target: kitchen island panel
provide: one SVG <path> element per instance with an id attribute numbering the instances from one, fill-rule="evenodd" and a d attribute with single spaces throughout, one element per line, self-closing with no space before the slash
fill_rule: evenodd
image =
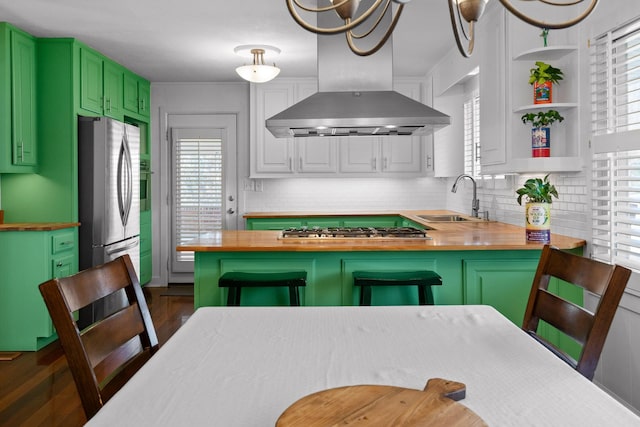
<path id="1" fill-rule="evenodd" d="M 458 304 L 486 304 L 494 306 L 518 325 L 521 321 L 529 291 L 540 254 L 540 250 L 520 251 L 487 250 L 483 251 L 414 251 L 292 252 L 286 251 L 260 252 L 195 252 L 195 307 L 226 305 L 226 290 L 220 289 L 217 284 L 220 275 L 228 271 L 245 271 L 254 272 L 306 270 L 308 274 L 308 282 L 302 298 L 303 305 L 357 305 L 359 291 L 353 287 L 352 273 L 356 270 L 433 270 L 442 276 L 443 285 L 433 287 L 435 303 L 443 305 Z M 374 297 L 373 305 L 417 304 L 416 293 L 410 289 L 406 294 L 393 289 L 383 289 L 379 297 Z M 277 302 L 270 293 L 259 291 L 243 300 L 243 305 L 271 305 Z M 582 303 L 581 297 L 575 302 Z M 573 251 L 580 253 L 581 249 Z M 283 297 L 285 303 L 289 300 Z"/>

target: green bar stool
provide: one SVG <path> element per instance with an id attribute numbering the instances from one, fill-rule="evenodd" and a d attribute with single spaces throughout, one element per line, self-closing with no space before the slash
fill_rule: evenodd
<path id="1" fill-rule="evenodd" d="M 367 306 L 371 305 L 371 288 L 375 286 L 417 286 L 420 305 L 434 305 L 434 300 L 431 286 L 438 285 L 442 285 L 442 281 L 441 276 L 434 272 L 429 270 L 425 271 L 357 271 L 353 272 L 354 286 L 360 287 L 360 298 L 359 302 L 361 306 Z"/>
<path id="2" fill-rule="evenodd" d="M 267 273 L 243 272 L 228 272 L 223 274 L 218 281 L 218 286 L 222 288 L 228 288 L 227 306 L 240 306 L 241 292 L 243 287 L 289 287 L 290 306 L 300 306 L 299 287 L 306 286 L 306 281 L 307 275 L 306 271 L 291 271 L 289 272 L 271 272 Z"/>

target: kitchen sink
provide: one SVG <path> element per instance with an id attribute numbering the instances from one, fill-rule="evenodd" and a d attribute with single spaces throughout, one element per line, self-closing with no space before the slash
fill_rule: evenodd
<path id="1" fill-rule="evenodd" d="M 468 221 L 469 219 L 465 217 L 458 215 L 418 215 L 418 217 L 431 222 L 449 222 Z"/>

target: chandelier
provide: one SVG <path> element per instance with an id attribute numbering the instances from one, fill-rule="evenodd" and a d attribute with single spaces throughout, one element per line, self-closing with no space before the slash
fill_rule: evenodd
<path id="1" fill-rule="evenodd" d="M 472 54 L 475 40 L 474 31 L 475 25 L 480 18 L 488 1 L 489 0 L 447 0 L 449 4 L 450 17 L 457 46 L 460 52 L 464 57 L 468 57 Z M 545 30 L 554 29 L 562 29 L 570 27 L 580 22 L 590 15 L 599 0 L 589 0 L 588 6 L 576 17 L 569 20 L 557 22 L 542 21 L 529 16 L 514 7 L 510 0 L 499 0 L 502 5 L 511 13 L 518 18 L 527 23 Z M 566 0 L 562 1 L 554 0 L 519 0 L 528 2 L 536 1 L 550 7 L 565 6 L 575 6 L 588 0 Z M 462 43 L 462 37 L 467 41 L 467 47 L 465 48 Z M 549 11 L 548 16 L 555 15 L 551 9 L 547 8 Z M 463 19 L 466 23 L 466 29 L 464 24 Z"/>
<path id="2" fill-rule="evenodd" d="M 288 10 L 296 22 L 301 26 L 311 32 L 328 35 L 332 34 L 345 33 L 349 48 L 356 54 L 362 56 L 370 55 L 376 52 L 384 45 L 391 35 L 399 19 L 404 7 L 410 0 L 372 0 L 369 7 L 359 11 L 361 0 L 286 0 Z M 475 39 L 475 25 L 481 17 L 488 0 L 447 0 L 455 39 L 459 50 L 463 56 L 468 57 L 472 55 Z M 511 13 L 528 24 L 539 27 L 546 30 L 567 28 L 580 22 L 590 15 L 599 0 L 518 0 L 529 2 L 536 1 L 550 7 L 573 6 L 589 1 L 585 9 L 574 18 L 566 21 L 554 22 L 549 22 L 532 18 L 513 6 L 512 0 L 499 0 L 502 5 Z M 370 49 L 361 49 L 356 44 L 356 40 L 363 39 L 372 34 L 382 20 L 382 18 L 391 7 L 392 18 L 380 40 Z M 333 27 L 321 27 L 308 22 L 302 17 L 303 13 L 336 13 L 344 23 Z M 546 16 L 554 16 L 554 10 L 550 9 Z M 463 46 L 462 39 L 467 40 L 467 48 Z M 391 3 L 398 3 L 394 8 Z M 365 29 L 361 30 L 361 24 Z"/>
<path id="3" fill-rule="evenodd" d="M 349 48 L 356 54 L 362 56 L 367 56 L 376 52 L 384 45 L 391 35 L 398 21 L 404 6 L 409 0 L 376 0 L 365 10 L 358 14 L 360 0 L 329 0 L 331 5 L 320 6 L 321 2 L 311 1 L 315 5 L 305 4 L 303 0 L 287 0 L 287 7 L 294 20 L 305 29 L 318 34 L 332 34 L 345 33 Z M 393 16 L 389 25 L 380 40 L 372 47 L 366 50 L 359 48 L 354 40 L 363 39 L 370 35 L 377 28 L 392 2 L 400 4 L 392 11 Z M 321 28 L 305 21 L 298 10 L 315 13 L 335 13 L 344 21 L 343 25 L 327 28 Z M 369 23 L 369 28 L 359 34 L 352 30 L 365 22 Z"/>

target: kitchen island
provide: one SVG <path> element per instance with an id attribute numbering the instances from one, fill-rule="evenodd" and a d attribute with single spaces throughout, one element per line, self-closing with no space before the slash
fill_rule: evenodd
<path id="1" fill-rule="evenodd" d="M 267 220 L 285 225 L 301 221 L 312 227 L 314 219 L 335 221 L 366 220 L 371 224 L 392 221 L 404 221 L 427 228 L 427 239 L 348 238 L 284 239 L 278 229 L 223 231 L 205 235 L 176 249 L 180 251 L 195 251 L 195 278 L 194 287 L 195 307 L 226 305 L 226 291 L 216 285 L 221 274 L 232 271 L 266 272 L 270 271 L 307 270 L 307 286 L 300 289 L 302 304 L 308 306 L 357 305 L 359 293 L 353 286 L 352 272 L 359 270 L 433 270 L 442 276 L 443 285 L 433 288 L 435 303 L 441 305 L 466 304 L 484 304 L 493 306 L 516 324 L 521 324 L 531 284 L 543 245 L 526 242 L 524 228 L 498 222 L 473 219 L 451 222 L 431 222 L 420 217 L 427 215 L 457 215 L 447 211 L 403 211 L 350 214 L 264 213 L 246 215 L 248 222 Z M 288 305 L 288 294 L 286 288 L 261 289 L 247 288 L 242 297 L 242 305 Z M 418 304 L 416 289 L 381 287 L 375 289 L 372 305 Z M 585 243 L 582 239 L 552 234 L 551 245 L 580 254 Z M 582 304 L 582 293 L 557 282 L 552 284 L 552 290 L 578 303 Z"/>

